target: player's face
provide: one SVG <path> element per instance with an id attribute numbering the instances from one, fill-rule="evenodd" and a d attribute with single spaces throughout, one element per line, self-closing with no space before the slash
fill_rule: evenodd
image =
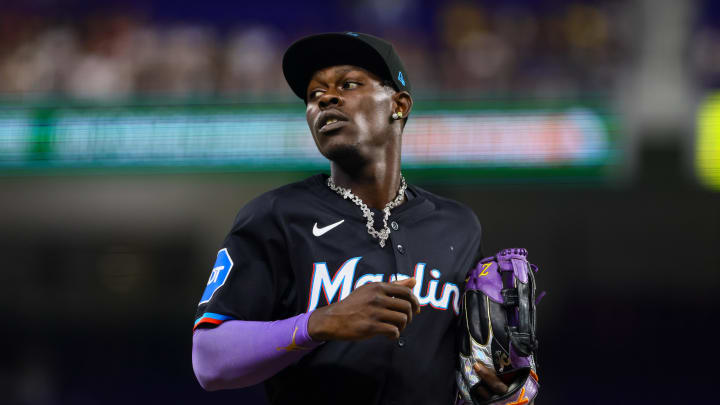
<path id="1" fill-rule="evenodd" d="M 393 98 L 394 90 L 382 85 L 380 78 L 363 68 L 347 65 L 328 67 L 315 72 L 307 88 L 307 103 L 306 116 L 308 124 L 319 151 L 328 159 L 336 161 L 351 154 L 367 157 L 386 145 L 394 135 L 390 130 L 392 122 L 391 117 L 394 104 Z"/>

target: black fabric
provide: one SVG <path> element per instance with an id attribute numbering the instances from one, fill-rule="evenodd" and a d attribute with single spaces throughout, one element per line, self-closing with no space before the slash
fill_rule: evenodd
<path id="1" fill-rule="evenodd" d="M 283 71 L 288 84 L 296 95 L 304 101 L 307 97 L 307 87 L 310 80 L 315 71 L 329 66 L 344 65 L 359 66 L 394 84 L 395 90 L 411 92 L 411 84 L 402 62 L 391 44 L 380 38 L 367 34 L 351 32 L 342 33 L 327 33 L 314 35 L 302 38 L 293 43 L 286 51 L 283 58 Z"/>
<path id="2" fill-rule="evenodd" d="M 326 186 L 327 175 L 318 175 L 261 195 L 242 209 L 225 243 L 234 263 L 233 271 L 226 284 L 220 287 L 209 302 L 198 307 L 197 316 L 210 312 L 246 320 L 266 320 L 286 318 L 308 311 L 314 275 L 325 267 L 330 277 L 338 277 L 338 270 L 351 259 L 359 257 L 351 280 L 353 288 L 361 277 L 375 277 L 387 282 L 395 274 L 411 276 L 417 271 L 420 297 L 428 302 L 401 335 L 402 343 L 381 336 L 357 342 L 329 341 L 265 382 L 271 404 L 311 403 L 316 404 L 451 404 L 454 398 L 458 316 L 455 309 L 455 296 L 459 307 L 466 272 L 476 264 L 474 260 L 480 247 L 480 224 L 472 211 L 460 203 L 434 195 L 411 185 L 408 193 L 414 197 L 392 211 L 390 219 L 398 224 L 398 230 L 393 230 L 384 249 L 367 233 L 366 222 L 359 208 L 350 201 L 341 198 Z M 313 235 L 313 226 L 323 227 L 341 221 L 346 221 L 319 237 Z M 320 292 L 317 306 L 327 305 L 326 294 Z M 382 224 L 380 211 L 375 210 L 376 223 Z M 404 246 L 404 254 L 397 249 L 398 244 Z M 337 293 L 330 301 L 337 302 L 339 297 Z"/>
<path id="3" fill-rule="evenodd" d="M 263 321 L 276 320 L 287 314 L 287 307 L 295 301 L 294 290 L 291 286 L 293 274 L 282 270 L 290 267 L 288 255 L 278 255 L 277 253 L 288 249 L 281 225 L 272 214 L 275 203 L 274 198 L 269 198 L 264 201 L 257 199 L 251 202 L 241 209 L 230 232 L 223 242 L 222 248 L 226 248 L 233 261 L 233 266 L 224 285 L 216 290 L 209 302 L 198 306 L 196 318 L 207 312 L 230 316 L 235 319 Z M 263 291 L 262 295 L 255 293 L 249 289 Z"/>

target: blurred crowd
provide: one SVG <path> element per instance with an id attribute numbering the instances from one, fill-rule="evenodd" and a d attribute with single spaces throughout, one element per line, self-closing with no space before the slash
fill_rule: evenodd
<path id="1" fill-rule="evenodd" d="M 700 12 L 698 18 L 698 22 L 691 37 L 689 53 L 690 58 L 689 65 L 693 74 L 701 88 L 720 88 L 720 4 L 717 2 L 712 3 L 708 1 L 707 7 Z"/>
<path id="2" fill-rule="evenodd" d="M 57 19 L 20 12 L 0 12 L 0 93 L 27 96 L 62 95 L 79 98 L 122 98 L 135 95 L 168 95 L 175 96 L 257 94 L 289 94 L 280 68 L 282 52 L 294 39 L 312 32 L 305 28 L 301 32 L 262 21 L 222 30 L 206 22 L 159 22 L 130 12 L 115 11 L 70 19 Z M 418 15 L 411 10 L 413 1 L 399 2 L 392 13 L 386 13 L 378 1 L 361 2 L 348 12 L 356 15 L 352 28 L 358 31 L 363 29 L 392 41 L 405 61 L 417 90 L 431 92 L 476 93 L 569 94 L 606 91 L 615 85 L 614 79 L 625 66 L 632 43 L 632 16 L 625 2 L 607 0 L 595 2 L 547 2 L 553 6 L 519 6 L 515 3 L 466 1 L 441 2 L 431 14 L 430 22 L 410 24 L 404 23 Z M 364 24 L 360 16 L 376 20 L 373 15 L 385 17 L 383 23 Z"/>

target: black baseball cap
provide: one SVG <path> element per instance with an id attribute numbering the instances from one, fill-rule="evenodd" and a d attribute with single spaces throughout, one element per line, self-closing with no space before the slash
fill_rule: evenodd
<path id="1" fill-rule="evenodd" d="M 382 79 L 391 81 L 398 91 L 411 91 L 411 85 L 404 67 L 400 58 L 390 43 L 380 38 L 367 34 L 352 32 L 326 33 L 313 35 L 302 38 L 293 43 L 286 51 L 283 58 L 283 72 L 288 83 L 295 94 L 303 100 L 306 100 L 307 86 L 314 73 L 318 70 L 329 66 L 342 65 L 352 65 L 361 67 L 375 74 Z"/>

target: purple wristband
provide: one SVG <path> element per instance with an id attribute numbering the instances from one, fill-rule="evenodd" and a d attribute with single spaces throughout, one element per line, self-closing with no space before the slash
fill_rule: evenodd
<path id="1" fill-rule="evenodd" d="M 323 342 L 314 342 L 307 332 L 307 325 L 311 312 L 307 312 L 288 319 L 269 322 L 231 320 L 211 329 L 197 328 L 193 335 L 192 363 L 195 374 L 201 386 L 207 390 L 212 390 L 247 387 L 263 381 L 299 359 Z"/>

